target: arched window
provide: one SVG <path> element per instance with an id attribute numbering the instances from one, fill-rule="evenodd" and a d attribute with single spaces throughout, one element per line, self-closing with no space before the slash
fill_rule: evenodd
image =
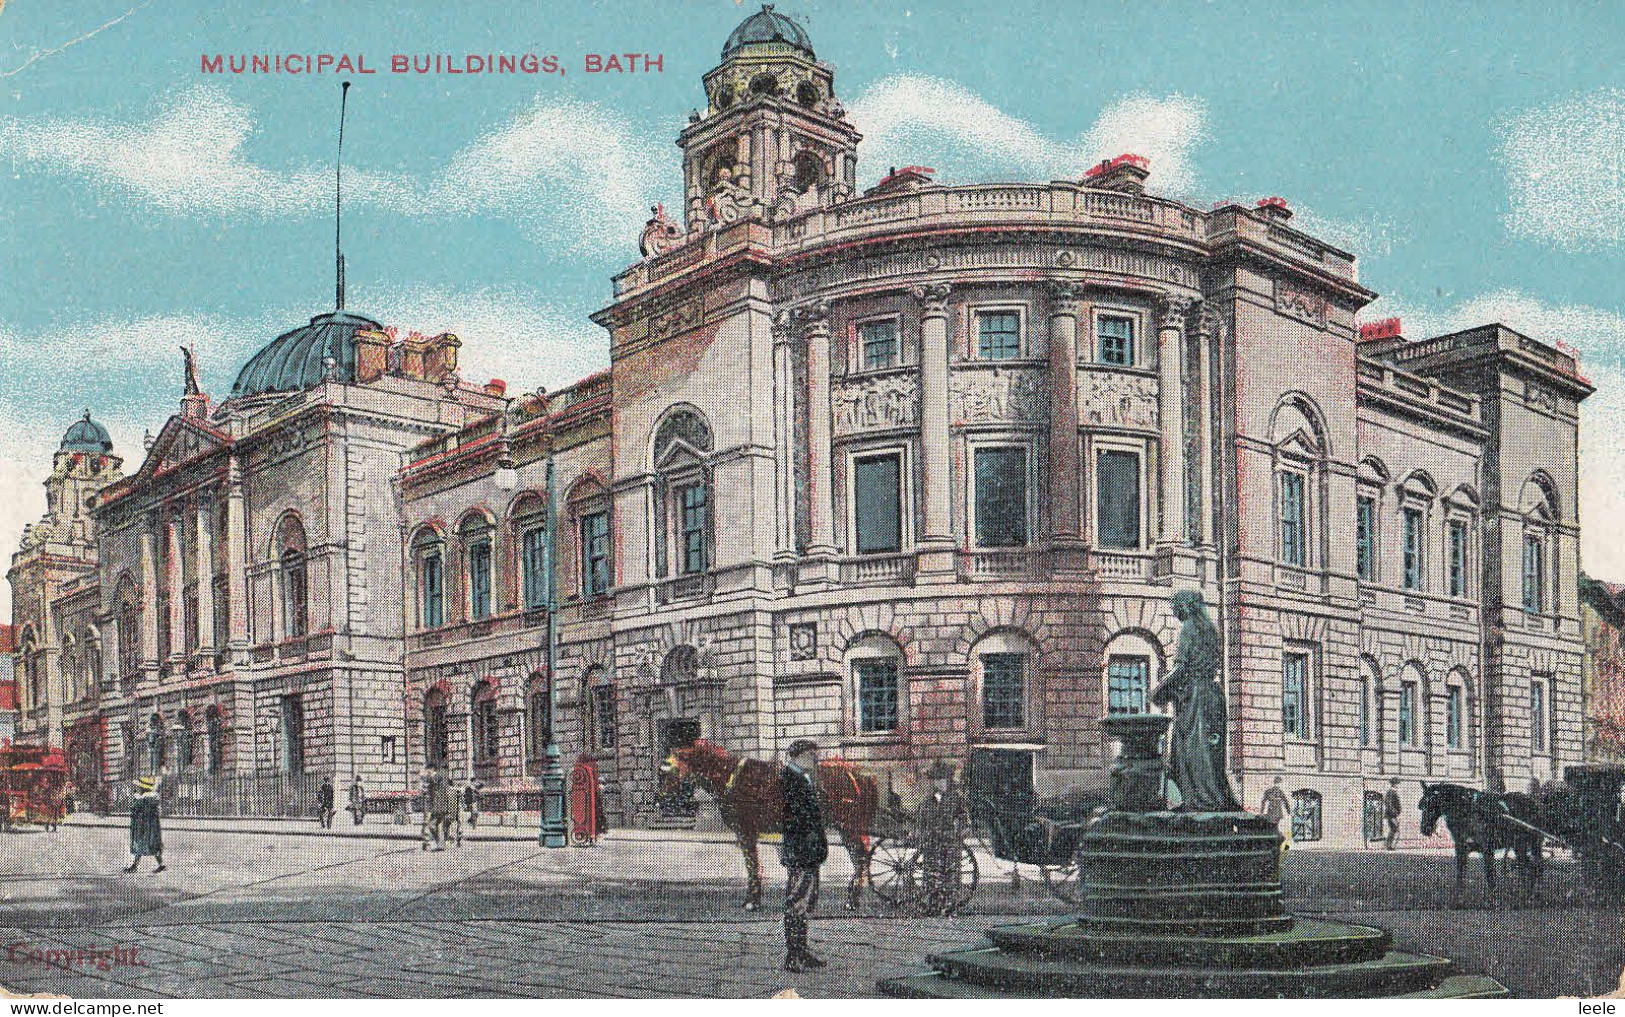
<path id="1" fill-rule="evenodd" d="M 1556 593 L 1558 586 L 1555 574 L 1557 563 L 1555 529 L 1561 517 L 1555 486 L 1545 472 L 1537 471 L 1525 483 L 1520 494 L 1519 509 L 1523 518 L 1521 604 L 1526 615 L 1557 614 L 1560 607 Z"/>
<path id="2" fill-rule="evenodd" d="M 1358 717 L 1358 732 L 1359 742 L 1362 747 L 1373 747 L 1381 745 L 1381 687 L 1380 668 L 1371 657 L 1361 657 L 1358 681 L 1359 708 Z"/>
<path id="3" fill-rule="evenodd" d="M 99 631 L 93 628 L 87 631 L 84 656 L 84 672 L 87 696 L 100 686 L 103 678 L 102 649 Z"/>
<path id="4" fill-rule="evenodd" d="M 493 579 L 494 529 L 488 516 L 477 512 L 468 516 L 459 527 L 458 535 L 462 550 L 466 618 L 471 621 L 479 621 L 491 617 L 493 610 Z"/>
<path id="5" fill-rule="evenodd" d="M 439 767 L 445 764 L 449 754 L 449 733 L 446 698 L 444 692 L 437 687 L 428 691 L 424 697 L 423 716 L 425 765 Z"/>
<path id="6" fill-rule="evenodd" d="M 1431 527 L 1430 521 L 1434 515 L 1437 486 L 1430 476 L 1422 471 L 1415 471 L 1399 487 L 1400 510 L 1399 529 L 1401 557 L 1401 585 L 1403 589 L 1421 591 L 1429 588 L 1430 552 L 1428 537 Z"/>
<path id="7" fill-rule="evenodd" d="M 1398 740 L 1401 748 L 1420 748 L 1426 746 L 1428 737 L 1427 695 L 1426 678 L 1419 665 L 1414 662 L 1406 665 L 1401 674 L 1398 692 Z"/>
<path id="8" fill-rule="evenodd" d="M 24 710 L 32 710 L 44 705 L 40 687 L 38 645 L 37 637 L 32 628 L 25 630 L 19 642 L 21 648 L 20 657 L 22 668 L 22 678 L 20 696 Z"/>
<path id="9" fill-rule="evenodd" d="M 61 676 L 61 686 L 64 705 L 75 702 L 79 696 L 79 690 L 77 644 L 70 633 L 64 639 L 60 655 L 59 671 Z"/>
<path id="10" fill-rule="evenodd" d="M 412 546 L 412 558 L 414 563 L 418 621 L 420 628 L 435 628 L 445 624 L 445 576 L 444 543 L 439 533 L 431 528 L 424 528 L 414 539 Z"/>
<path id="11" fill-rule="evenodd" d="M 898 644 L 888 636 L 876 634 L 855 641 L 847 653 L 851 709 L 850 714 L 851 729 L 860 736 L 892 735 L 904 729 L 906 704 L 901 681 L 902 656 Z"/>
<path id="12" fill-rule="evenodd" d="M 533 674 L 527 683 L 525 709 L 529 769 L 532 774 L 540 773 L 545 763 L 546 748 L 551 739 L 551 708 L 547 678 L 540 674 Z"/>
<path id="13" fill-rule="evenodd" d="M 127 572 L 119 581 L 116 588 L 116 633 L 118 656 L 118 666 L 121 679 L 127 686 L 134 684 L 140 674 L 142 657 L 141 598 L 132 577 Z"/>
<path id="14" fill-rule="evenodd" d="M 514 536 L 519 552 L 518 558 L 520 594 L 524 612 L 534 612 L 544 610 L 549 606 L 551 577 L 549 571 L 546 503 L 536 494 L 528 492 L 516 499 L 512 511 Z"/>
<path id="15" fill-rule="evenodd" d="M 1322 822 L 1323 816 L 1322 797 L 1319 792 L 1309 789 L 1300 789 L 1292 793 L 1292 828 L 1294 841 L 1304 842 L 1321 840 L 1323 832 Z"/>
<path id="16" fill-rule="evenodd" d="M 1296 568 L 1324 568 L 1321 542 L 1325 529 L 1321 524 L 1324 502 L 1322 492 L 1328 448 L 1326 434 L 1318 407 L 1304 395 L 1295 392 L 1285 397 L 1275 411 L 1270 431 L 1274 448 L 1276 543 L 1276 557 L 1282 564 Z"/>
<path id="17" fill-rule="evenodd" d="M 292 639 L 304 636 L 308 631 L 308 588 L 306 535 L 302 524 L 296 515 L 290 513 L 283 516 L 277 527 L 276 549 L 281 600 L 283 638 Z"/>
<path id="18" fill-rule="evenodd" d="M 657 479 L 654 489 L 654 518 L 656 542 L 656 573 L 661 576 L 701 574 L 710 568 L 713 555 L 713 499 L 708 461 L 713 449 L 713 437 L 708 424 L 698 412 L 684 407 L 669 414 L 656 430 L 653 452 Z"/>
<path id="19" fill-rule="evenodd" d="M 190 714 L 183 710 L 177 714 L 174 737 L 175 743 L 175 761 L 177 769 L 183 771 L 191 769 L 194 764 L 194 732 Z"/>
<path id="20" fill-rule="evenodd" d="M 595 478 L 585 477 L 572 488 L 569 498 L 569 515 L 574 524 L 576 576 L 578 593 L 585 598 L 601 596 L 609 591 L 611 584 L 611 517 L 608 491 Z"/>
<path id="21" fill-rule="evenodd" d="M 981 639 L 972 650 L 971 655 L 979 705 L 977 720 L 983 731 L 1024 731 L 1032 727 L 1031 696 L 1032 677 L 1037 658 L 1031 638 L 1017 632 L 995 632 Z"/>
<path id="22" fill-rule="evenodd" d="M 206 766 L 209 773 L 218 773 L 224 771 L 226 744 L 223 714 L 219 705 L 210 705 L 205 714 L 206 742 Z"/>
<path id="23" fill-rule="evenodd" d="M 496 767 L 500 750 L 500 729 L 497 708 L 497 693 L 495 685 L 489 681 L 481 681 L 475 685 L 471 692 L 471 732 L 474 764 L 478 767 Z"/>

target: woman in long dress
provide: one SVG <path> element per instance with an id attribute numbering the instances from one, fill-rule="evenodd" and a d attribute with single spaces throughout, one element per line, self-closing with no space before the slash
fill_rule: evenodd
<path id="1" fill-rule="evenodd" d="M 1179 791 L 1183 811 L 1226 812 L 1242 810 L 1225 774 L 1227 713 L 1223 689 L 1217 681 L 1220 661 L 1220 641 L 1199 592 L 1185 590 L 1174 593 L 1172 604 L 1176 618 L 1182 622 L 1176 664 L 1164 682 L 1153 693 L 1150 700 L 1156 704 L 1173 703 L 1175 716 L 1170 742 L 1169 777 Z"/>

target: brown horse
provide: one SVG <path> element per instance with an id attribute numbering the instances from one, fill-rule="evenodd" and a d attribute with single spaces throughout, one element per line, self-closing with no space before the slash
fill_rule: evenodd
<path id="1" fill-rule="evenodd" d="M 760 834 L 780 831 L 783 813 L 779 765 L 735 755 L 712 742 L 700 740 L 674 751 L 660 767 L 662 795 L 676 794 L 682 781 L 690 780 L 714 799 L 724 822 L 734 834 L 745 859 L 748 882 L 747 911 L 761 907 L 762 885 L 757 844 Z M 821 759 L 818 765 L 821 802 L 826 824 L 837 829 L 854 866 L 846 903 L 848 909 L 856 909 L 861 889 L 868 881 L 871 830 L 879 801 L 877 784 L 872 776 L 859 772 L 842 759 Z"/>

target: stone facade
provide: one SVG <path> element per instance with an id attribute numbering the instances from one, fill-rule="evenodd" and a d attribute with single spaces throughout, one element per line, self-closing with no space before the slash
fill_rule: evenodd
<path id="1" fill-rule="evenodd" d="M 1581 625 L 1585 646 L 1584 673 L 1584 692 L 1586 733 L 1585 748 L 1587 761 L 1618 763 L 1625 762 L 1625 639 L 1625 587 L 1584 576 L 1580 579 Z"/>

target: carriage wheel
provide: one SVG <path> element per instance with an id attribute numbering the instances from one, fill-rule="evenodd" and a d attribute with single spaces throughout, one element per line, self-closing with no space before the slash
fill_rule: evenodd
<path id="1" fill-rule="evenodd" d="M 1084 893 L 1081 867 L 1074 856 L 1065 865 L 1040 865 L 1041 873 L 1045 886 L 1053 896 L 1070 905 L 1078 905 L 1083 901 Z"/>
<path id="2" fill-rule="evenodd" d="M 876 836 L 872 845 L 869 863 L 870 884 L 876 896 L 892 907 L 913 907 L 920 896 L 919 875 L 919 851 L 904 842 Z"/>
<path id="3" fill-rule="evenodd" d="M 918 852 L 922 890 L 919 911 L 924 914 L 946 916 L 954 913 L 970 902 L 977 885 L 979 872 L 974 853 L 968 844 L 961 841 L 948 846 L 946 858 L 929 859 L 925 850 Z"/>

